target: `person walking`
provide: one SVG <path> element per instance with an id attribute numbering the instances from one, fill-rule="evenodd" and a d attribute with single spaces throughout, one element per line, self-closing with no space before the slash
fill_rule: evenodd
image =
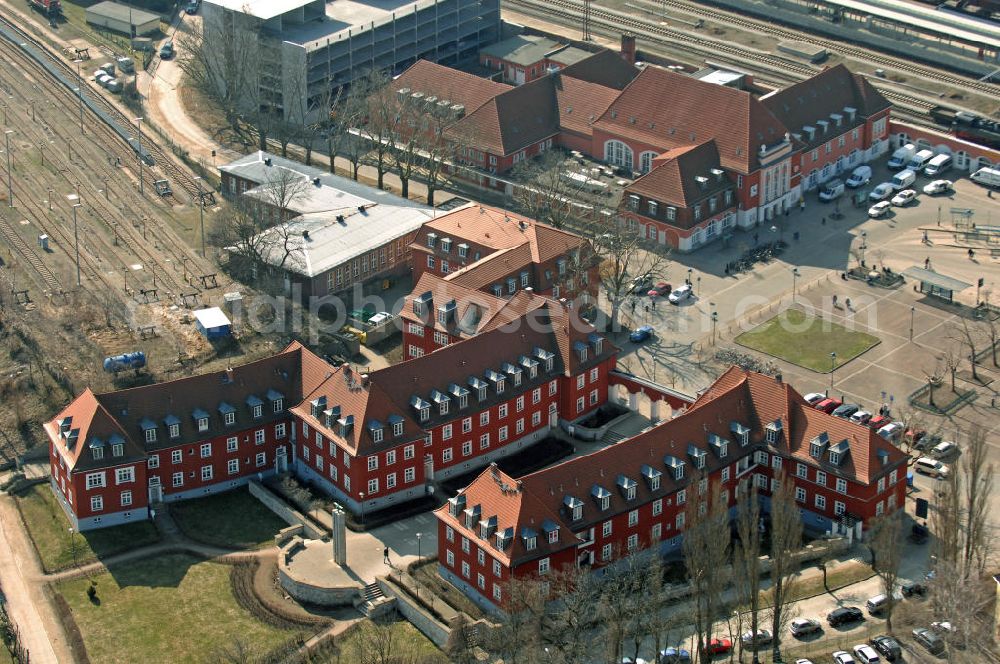
<path id="1" fill-rule="evenodd" d="M 926 257 L 925 260 L 925 269 L 930 269 L 930 267 L 931 261 L 929 257 Z"/>
<path id="2" fill-rule="evenodd" d="M 384 560 L 384 564 L 391 566 L 391 563 L 389 557 L 389 548 L 385 547 L 383 552 Z"/>

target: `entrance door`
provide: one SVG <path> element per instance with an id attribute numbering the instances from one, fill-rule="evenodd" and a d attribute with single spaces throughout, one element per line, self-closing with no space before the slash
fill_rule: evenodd
<path id="1" fill-rule="evenodd" d="M 553 403 L 549 407 L 549 426 L 553 428 L 558 427 L 558 414 L 557 405 Z"/>
<path id="2" fill-rule="evenodd" d="M 162 502 L 162 486 L 158 484 L 149 486 L 149 503 L 152 504 Z"/>
<path id="3" fill-rule="evenodd" d="M 434 469 L 433 454 L 425 454 L 425 482 L 433 481 L 434 477 Z"/>
<path id="4" fill-rule="evenodd" d="M 286 472 L 288 468 L 287 455 L 287 449 L 284 445 L 277 448 L 275 464 L 277 473 L 282 473 Z"/>

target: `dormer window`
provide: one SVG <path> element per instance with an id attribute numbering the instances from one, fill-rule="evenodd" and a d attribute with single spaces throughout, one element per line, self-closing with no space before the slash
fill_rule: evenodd
<path id="1" fill-rule="evenodd" d="M 521 533 L 525 548 L 525 550 L 530 551 L 537 549 L 537 533 L 532 529 L 527 527 L 523 527 Z"/>
<path id="2" fill-rule="evenodd" d="M 824 453 L 829 444 L 829 437 L 827 432 L 823 432 L 810 441 L 810 456 L 816 459 L 820 459 Z"/>
<path id="3" fill-rule="evenodd" d="M 575 497 L 566 495 L 564 498 L 563 503 L 570 516 L 572 521 L 577 521 L 583 518 L 583 502 Z"/>
<path id="4" fill-rule="evenodd" d="M 104 456 L 104 449 L 106 445 L 104 441 L 98 438 L 92 438 L 89 444 L 93 460 L 101 460 Z"/>
<path id="5" fill-rule="evenodd" d="M 715 434 L 711 433 L 708 436 L 708 441 L 709 445 L 720 460 L 726 458 L 728 449 L 728 440 L 727 440 Z"/>
<path id="6" fill-rule="evenodd" d="M 480 519 L 481 511 L 481 505 L 476 505 L 466 509 L 464 512 L 465 522 L 464 520 L 465 527 L 471 530 Z"/>
<path id="7" fill-rule="evenodd" d="M 507 549 L 511 544 L 513 537 L 513 527 L 509 527 L 504 530 L 497 532 L 495 538 L 496 548 L 502 551 Z"/>
<path id="8" fill-rule="evenodd" d="M 640 198 L 638 195 L 630 194 L 627 199 L 628 209 L 636 212 L 639 208 L 640 202 Z"/>
<path id="9" fill-rule="evenodd" d="M 384 430 L 382 423 L 374 419 L 369 421 L 367 426 L 372 437 L 372 441 L 375 443 L 383 442 Z"/>
<path id="10" fill-rule="evenodd" d="M 424 422 L 428 420 L 430 416 L 430 410 L 431 404 L 425 400 L 418 396 L 412 396 L 410 403 L 418 415 L 420 421 Z"/>
<path id="11" fill-rule="evenodd" d="M 658 207 L 658 203 L 650 199 L 647 204 L 648 206 L 648 211 L 649 215 L 654 217 L 657 215 Z"/>
<path id="12" fill-rule="evenodd" d="M 731 422 L 730 429 L 735 436 L 737 441 L 741 447 L 746 447 L 749 443 L 750 428 L 743 425 L 743 424 L 733 421 L 735 422 Z"/>
<path id="13" fill-rule="evenodd" d="M 687 450 L 688 455 L 695 467 L 699 469 L 704 469 L 707 455 L 705 451 L 692 444 L 689 444 Z"/>
<path id="14" fill-rule="evenodd" d="M 439 414 L 444 415 L 448 414 L 450 400 L 447 395 L 436 390 L 431 392 L 431 399 L 438 407 Z"/>
<path id="15" fill-rule="evenodd" d="M 588 355 L 588 349 L 587 345 L 581 342 L 574 342 L 574 349 L 578 355 L 579 361 L 582 362 L 586 362 Z"/>
<path id="16" fill-rule="evenodd" d="M 459 409 L 467 408 L 469 391 L 460 385 L 454 383 L 449 385 L 447 391 L 457 400 Z"/>
<path id="17" fill-rule="evenodd" d="M 672 474 L 675 480 L 681 480 L 684 476 L 684 462 L 680 459 L 676 457 L 668 455 L 664 460 L 665 465 Z"/>
<path id="18" fill-rule="evenodd" d="M 559 526 L 551 520 L 547 519 L 542 522 L 542 530 L 545 534 L 546 539 L 549 544 L 556 544 L 559 540 Z"/>
<path id="19" fill-rule="evenodd" d="M 528 370 L 529 379 L 533 379 L 537 377 L 538 371 L 538 362 L 523 355 L 519 360 L 520 364 Z"/>
<path id="20" fill-rule="evenodd" d="M 448 509 L 450 515 L 457 518 L 461 512 L 465 509 L 466 499 L 464 495 L 459 494 L 448 499 Z"/>
<path id="21" fill-rule="evenodd" d="M 840 465 L 848 455 L 850 451 L 850 445 L 848 440 L 845 439 L 830 447 L 829 454 L 829 460 L 832 465 Z"/>
<path id="22" fill-rule="evenodd" d="M 171 439 L 179 438 L 180 434 L 180 420 L 175 415 L 169 414 L 164 419 L 164 424 L 166 425 L 168 432 L 168 437 Z"/>
<path id="23" fill-rule="evenodd" d="M 478 401 L 482 402 L 486 399 L 487 393 L 487 384 L 477 377 L 473 376 L 468 379 L 468 383 L 472 389 L 476 391 Z"/>
<path id="24" fill-rule="evenodd" d="M 521 383 L 521 376 L 522 372 L 520 368 L 510 363 L 505 363 L 502 367 L 503 372 L 511 377 L 512 382 L 514 386 L 519 386 Z"/>
<path id="25" fill-rule="evenodd" d="M 348 415 L 345 417 L 341 418 L 337 421 L 340 437 L 346 439 L 353 429 L 354 417 L 353 415 Z"/>
<path id="26" fill-rule="evenodd" d="M 156 423 L 144 417 L 140 422 L 140 427 L 144 434 L 144 438 L 147 443 L 156 442 L 157 437 L 156 432 Z"/>
<path id="27" fill-rule="evenodd" d="M 645 479 L 650 491 L 657 491 L 660 487 L 662 472 L 648 465 L 644 464 L 641 468 L 641 474 Z"/>
<path id="28" fill-rule="evenodd" d="M 272 412 L 275 413 L 281 413 L 284 409 L 284 395 L 272 389 L 267 390 L 266 398 L 271 402 Z"/>
<path id="29" fill-rule="evenodd" d="M 505 379 L 503 375 L 493 370 L 488 370 L 486 373 L 487 380 L 493 383 L 497 394 L 503 393 L 505 385 Z"/>
<path id="30" fill-rule="evenodd" d="M 197 432 L 204 432 L 208 430 L 209 426 L 209 418 L 208 413 L 200 409 L 195 409 L 192 413 L 192 417 L 196 423 Z"/>
<path id="31" fill-rule="evenodd" d="M 498 520 L 496 515 L 480 521 L 479 524 L 480 537 L 485 540 L 489 540 L 496 531 Z"/>
<path id="32" fill-rule="evenodd" d="M 389 422 L 392 427 L 392 433 L 394 437 L 402 436 L 404 432 L 404 422 L 403 418 L 397 415 L 391 415 L 389 418 Z"/>
<path id="33" fill-rule="evenodd" d="M 112 457 L 122 457 L 124 454 L 124 445 L 121 443 L 113 443 L 112 446 Z"/>
<path id="34" fill-rule="evenodd" d="M 435 248 L 437 240 L 437 234 L 433 233 L 429 233 L 426 237 L 427 245 L 430 248 Z"/>
<path id="35" fill-rule="evenodd" d="M 623 496 L 627 500 L 634 500 L 636 496 L 636 489 L 637 485 L 636 481 L 620 473 L 617 478 L 616 483 L 620 490 Z"/>
<path id="36" fill-rule="evenodd" d="M 780 437 L 783 426 L 781 420 L 779 419 L 768 424 L 765 428 L 765 438 L 767 443 L 772 444 L 777 443 Z"/>
<path id="37" fill-rule="evenodd" d="M 607 510 L 610 506 L 610 500 L 611 494 L 607 489 L 595 483 L 592 488 L 591 493 L 601 511 Z"/>
<path id="38" fill-rule="evenodd" d="M 468 254 L 468 250 L 469 248 L 467 244 L 463 243 L 458 245 L 458 254 L 460 258 L 465 258 Z"/>
<path id="39" fill-rule="evenodd" d="M 443 252 L 450 252 L 452 242 L 451 238 L 445 237 L 447 238 L 442 238 L 440 247 Z"/>

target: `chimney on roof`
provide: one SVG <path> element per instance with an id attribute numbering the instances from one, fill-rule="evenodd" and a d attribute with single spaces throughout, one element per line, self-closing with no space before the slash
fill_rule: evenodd
<path id="1" fill-rule="evenodd" d="M 318 187 L 321 186 L 321 178 L 316 176 L 313 180 L 313 184 Z"/>
<path id="2" fill-rule="evenodd" d="M 268 167 L 272 165 L 272 160 L 270 157 L 266 157 L 265 156 L 264 161 L 265 166 L 269 166 Z"/>
<path id="3" fill-rule="evenodd" d="M 519 224 L 519 227 L 522 231 L 526 229 L 527 225 L 523 220 L 520 220 L 518 226 Z"/>
<path id="4" fill-rule="evenodd" d="M 775 381 L 780 385 L 783 381 L 783 377 L 781 373 L 777 373 L 776 375 L 775 373 Z"/>
<path id="5" fill-rule="evenodd" d="M 336 218 L 338 223 L 343 224 L 345 223 L 345 216 L 341 214 L 338 214 Z"/>
<path id="6" fill-rule="evenodd" d="M 357 208 L 358 212 L 363 214 L 364 213 L 366 209 L 364 205 L 359 205 Z"/>
<path id="7" fill-rule="evenodd" d="M 623 59 L 630 64 L 635 64 L 637 51 L 635 35 L 628 33 L 623 33 L 621 37 L 621 43 L 620 54 Z"/>
<path id="8" fill-rule="evenodd" d="M 308 241 L 311 239 L 308 230 L 303 230 L 302 232 L 302 236 L 304 240 Z"/>

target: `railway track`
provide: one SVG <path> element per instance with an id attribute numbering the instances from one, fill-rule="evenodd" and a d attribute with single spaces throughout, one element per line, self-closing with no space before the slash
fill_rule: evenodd
<path id="1" fill-rule="evenodd" d="M 156 166 L 170 179 L 172 184 L 181 188 L 195 201 L 199 196 L 198 184 L 190 174 L 176 165 L 153 140 L 147 142 L 143 141 L 143 146 L 153 159 Z M 68 80 L 78 79 L 78 73 L 59 54 L 54 54 L 44 42 L 25 31 L 14 21 L 0 13 L 0 23 L 26 42 L 32 45 L 54 66 L 61 71 Z M 136 125 L 134 118 L 129 117 L 102 95 L 96 94 L 90 98 L 123 128 L 130 128 Z M 122 140 L 116 133 L 116 140 Z M 83 82 L 79 80 L 79 85 L 83 87 Z"/>
<path id="2" fill-rule="evenodd" d="M 13 250 L 29 263 L 42 279 L 49 294 L 58 294 L 63 292 L 62 285 L 56 277 L 33 249 L 24 240 L 11 225 L 5 215 L 0 215 L 0 233 Z"/>
<path id="3" fill-rule="evenodd" d="M 641 4 L 664 7 L 672 7 L 710 20 L 745 28 L 784 39 L 808 43 L 863 61 L 872 63 L 882 67 L 891 67 L 923 78 L 990 95 L 1000 94 L 1000 85 L 965 77 L 961 77 L 895 57 L 881 52 L 863 48 L 846 43 L 813 36 L 807 33 L 795 31 L 762 21 L 719 9 L 713 9 L 701 3 L 690 2 L 685 0 L 658 0 L 657 4 L 644 0 L 636 0 Z"/>

